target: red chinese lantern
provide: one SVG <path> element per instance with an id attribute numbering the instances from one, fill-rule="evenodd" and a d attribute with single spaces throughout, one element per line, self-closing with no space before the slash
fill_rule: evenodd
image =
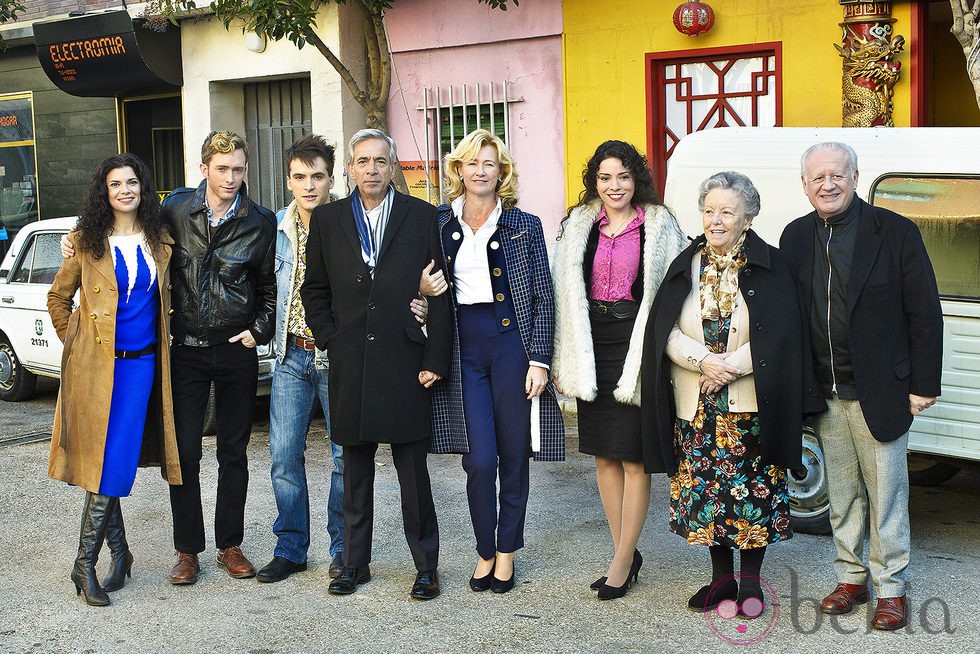
<path id="1" fill-rule="evenodd" d="M 690 36 L 697 36 L 711 29 L 714 23 L 714 14 L 712 8 L 706 3 L 695 0 L 690 0 L 677 7 L 673 15 L 673 22 L 676 29 L 683 34 Z"/>

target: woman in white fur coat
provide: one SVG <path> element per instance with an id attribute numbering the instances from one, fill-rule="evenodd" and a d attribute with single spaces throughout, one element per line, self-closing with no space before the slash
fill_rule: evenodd
<path id="1" fill-rule="evenodd" d="M 556 321 L 551 373 L 556 386 L 577 400 L 580 452 L 595 456 L 598 487 L 616 551 L 605 575 L 591 585 L 601 599 L 621 598 L 637 579 L 642 557 L 636 547 L 646 517 L 650 495 L 650 476 L 644 470 L 640 421 L 640 368 L 645 328 L 653 301 L 667 267 L 688 242 L 673 216 L 659 202 L 646 161 L 631 144 L 620 141 L 607 141 L 599 146 L 583 172 L 584 187 L 579 203 L 570 209 L 562 224 L 553 264 Z"/>

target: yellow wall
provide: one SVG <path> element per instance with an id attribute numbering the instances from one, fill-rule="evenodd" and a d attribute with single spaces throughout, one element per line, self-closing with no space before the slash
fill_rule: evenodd
<path id="1" fill-rule="evenodd" d="M 673 27 L 672 14 L 682 0 L 656 0 L 645 2 L 614 0 L 598 3 L 593 0 L 563 0 L 566 122 L 567 201 L 574 202 L 581 190 L 581 169 L 600 141 L 612 138 L 627 140 L 645 152 L 647 140 L 647 120 L 645 54 L 769 42 L 782 42 L 782 117 L 784 126 L 841 126 L 841 59 L 833 44 L 840 42 L 843 11 L 837 0 L 800 0 L 791 4 L 781 0 L 708 0 L 715 13 L 714 29 L 694 39 L 681 34 Z M 908 127 L 910 118 L 910 84 L 908 77 L 909 5 L 894 5 L 895 32 L 906 37 L 906 51 L 897 59 L 902 62 L 903 76 L 896 88 L 894 124 Z"/>

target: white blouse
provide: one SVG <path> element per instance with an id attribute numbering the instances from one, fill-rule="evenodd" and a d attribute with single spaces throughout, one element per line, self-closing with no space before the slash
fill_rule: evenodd
<path id="1" fill-rule="evenodd" d="M 454 269 L 454 280 L 458 305 L 466 305 L 494 302 L 494 296 L 489 269 L 487 250 L 491 237 L 496 231 L 499 218 L 502 213 L 502 206 L 498 197 L 496 206 L 484 224 L 475 232 L 461 220 L 465 196 L 461 196 L 451 203 L 454 216 L 458 219 L 462 229 L 456 229 L 450 236 L 454 239 L 462 239 L 456 258 Z"/>

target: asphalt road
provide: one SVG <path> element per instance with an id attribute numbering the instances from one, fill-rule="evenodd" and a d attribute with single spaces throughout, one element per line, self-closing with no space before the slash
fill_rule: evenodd
<path id="1" fill-rule="evenodd" d="M 27 404 L 0 403 L 0 515 L 0 577 L 6 584 L 0 602 L 0 652 L 246 652 L 250 654 L 297 652 L 693 652 L 738 651 L 738 645 L 757 652 L 980 652 L 978 563 L 980 474 L 962 473 L 940 487 L 912 489 L 913 547 L 911 571 L 912 624 L 896 634 L 871 632 L 867 608 L 831 621 L 815 611 L 815 602 L 833 587 L 831 538 L 804 534 L 770 548 L 762 574 L 772 589 L 769 609 L 755 622 L 689 613 L 685 602 L 708 575 L 707 551 L 687 545 L 666 530 L 666 478 L 654 475 L 650 516 L 639 547 L 645 559 L 638 584 L 622 600 L 599 602 L 587 584 L 603 573 L 611 547 L 596 488 L 591 458 L 577 454 L 575 439 L 569 440 L 570 459 L 564 463 L 533 464 L 525 548 L 517 557 L 518 586 L 509 595 L 475 594 L 466 585 L 476 559 L 458 456 L 431 456 L 430 466 L 441 531 L 441 598 L 423 604 L 407 597 L 415 574 L 401 529 L 397 483 L 387 450 L 379 451 L 373 580 L 349 597 L 327 594 L 326 497 L 330 462 L 322 421 L 316 423 L 307 454 L 314 531 L 309 570 L 274 585 L 230 578 L 216 563 L 210 534 L 200 582 L 192 587 L 171 587 L 166 578 L 173 561 L 167 488 L 156 470 L 140 471 L 133 496 L 122 501 L 134 563 L 132 577 L 107 608 L 89 607 L 74 594 L 68 575 L 76 548 L 82 491 L 45 477 L 49 442 L 11 442 L 10 437 L 49 431 L 55 396 L 51 390 Z M 244 551 L 258 566 L 272 557 L 275 508 L 269 477 L 268 422 L 256 422 L 249 452 L 251 476 Z M 202 476 L 206 516 L 213 513 L 216 473 L 213 439 L 207 439 Z"/>

